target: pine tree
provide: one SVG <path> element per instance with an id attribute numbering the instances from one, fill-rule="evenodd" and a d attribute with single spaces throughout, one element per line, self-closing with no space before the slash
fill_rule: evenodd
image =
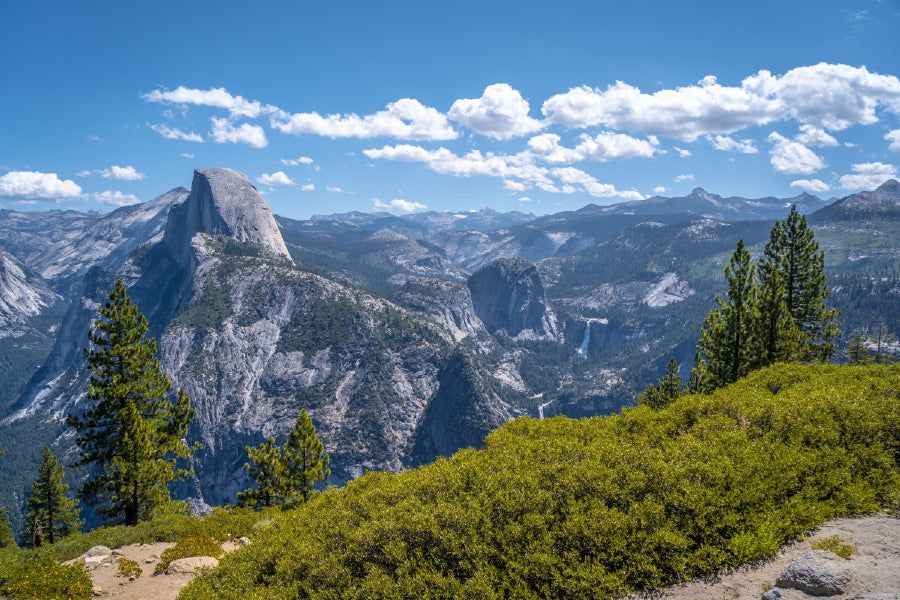
<path id="1" fill-rule="evenodd" d="M 658 379 L 655 385 L 650 383 L 644 392 L 638 395 L 638 400 L 639 404 L 646 405 L 654 409 L 659 409 L 664 408 L 681 395 L 683 384 L 679 372 L 679 367 L 673 356 L 667 364 L 665 376 Z"/>
<path id="2" fill-rule="evenodd" d="M 858 332 L 850 341 L 847 351 L 847 357 L 850 364 L 868 364 L 872 362 L 872 357 L 866 345 L 866 341 Z"/>
<path id="3" fill-rule="evenodd" d="M 329 456 L 324 453 L 324 446 L 317 436 L 315 427 L 304 408 L 295 423 L 295 428 L 291 431 L 284 450 L 284 481 L 285 497 L 293 501 L 297 499 L 297 493 L 301 502 L 306 502 L 309 498 L 315 483 L 320 480 L 325 480 L 330 476 L 329 461 Z"/>
<path id="4" fill-rule="evenodd" d="M 8 509 L 5 505 L 0 505 L 0 549 L 11 548 L 17 548 L 17 547 Z"/>
<path id="5" fill-rule="evenodd" d="M 257 448 L 246 446 L 245 450 L 250 462 L 244 464 L 244 469 L 256 484 L 256 488 L 251 488 L 238 493 L 237 498 L 242 505 L 256 508 L 269 507 L 282 504 L 285 498 L 283 492 L 284 487 L 283 478 L 285 469 L 283 459 L 282 449 L 275 445 L 275 438 L 270 434 L 266 441 Z"/>
<path id="6" fill-rule="evenodd" d="M 840 334 L 839 325 L 836 321 L 838 311 L 826 307 L 825 302 L 829 294 L 824 271 L 824 253 L 820 251 L 812 230 L 808 227 L 806 219 L 793 205 L 784 223 L 776 222 L 770 233 L 770 237 L 760 263 L 766 265 L 764 273 L 779 272 L 784 291 L 784 301 L 799 332 L 799 355 L 804 360 L 827 361 L 836 351 L 835 338 Z"/>
<path id="7" fill-rule="evenodd" d="M 706 392 L 732 383 L 750 372 L 760 361 L 760 341 L 757 330 L 759 324 L 758 295 L 754 269 L 749 252 L 741 238 L 724 273 L 729 285 L 726 302 L 715 296 L 718 307 L 710 313 L 704 323 L 697 349 L 697 364 L 691 380 L 698 391 Z"/>
<path id="8" fill-rule="evenodd" d="M 781 362 L 796 360 L 800 357 L 800 333 L 785 302 L 785 291 L 781 274 L 772 264 L 760 259 L 757 270 L 760 282 L 759 303 L 759 325 L 757 329 L 759 336 L 759 363 L 754 367 L 761 367 Z"/>
<path id="9" fill-rule="evenodd" d="M 189 447 L 184 440 L 194 413 L 187 395 L 180 389 L 174 405 L 166 398 L 171 386 L 156 357 L 156 339 L 144 339 L 147 329 L 146 319 L 131 301 L 122 282 L 118 281 L 108 300 L 99 310 L 101 318 L 93 322 L 94 329 L 88 333 L 90 346 L 83 351 L 87 365 L 92 370 L 87 397 L 92 403 L 81 415 L 69 415 L 67 423 L 77 431 L 76 440 L 83 454 L 73 466 L 96 465 L 97 469 L 81 490 L 80 495 L 87 504 L 98 507 L 98 513 L 114 523 L 123 523 L 130 526 L 148 518 L 170 500 L 168 483 L 186 478 L 192 471 L 176 468 L 176 459 L 188 457 L 199 445 Z"/>
<path id="10" fill-rule="evenodd" d="M 66 496 L 69 486 L 63 482 L 64 472 L 63 468 L 49 447 L 45 447 L 37 478 L 33 484 L 27 504 L 24 538 L 26 544 L 38 546 L 45 540 L 51 544 L 68 535 L 77 531 L 83 523 L 79 518 L 80 509 L 76 501 Z"/>

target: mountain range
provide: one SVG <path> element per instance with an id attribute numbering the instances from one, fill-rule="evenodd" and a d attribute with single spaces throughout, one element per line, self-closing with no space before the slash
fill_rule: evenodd
<path id="1" fill-rule="evenodd" d="M 2 366 L 0 444 L 7 449 L 25 434 L 38 448 L 47 442 L 69 457 L 75 451 L 62 423 L 66 414 L 83 408 L 88 384 L 82 353 L 90 323 L 117 278 L 125 282 L 159 343 L 160 359 L 175 388 L 184 386 L 198 411 L 189 435 L 204 445 L 192 460 L 196 476 L 175 491 L 199 508 L 230 502 L 249 482 L 242 470 L 245 445 L 257 445 L 268 434 L 284 437 L 302 407 L 308 410 L 332 459 L 332 483 L 340 484 L 368 470 L 399 470 L 479 443 L 485 434 L 515 416 L 590 415 L 616 411 L 657 375 L 672 354 L 687 372 L 701 323 L 725 285 L 722 269 L 739 237 L 758 254 L 773 222 L 794 206 L 807 213 L 826 256 L 834 305 L 843 309 L 845 335 L 886 317 L 889 330 L 898 331 L 897 303 L 900 254 L 900 184 L 891 180 L 875 190 L 828 202 L 805 193 L 793 198 L 723 198 L 698 188 L 686 197 L 650 199 L 542 216 L 498 212 L 325 215 L 302 221 L 275 216 L 246 176 L 229 169 L 196 170 L 190 191 L 179 187 L 149 202 L 108 213 L 0 211 L 0 362 Z M 12 504 L 20 504 L 38 455 L 17 449 L 10 466 L 0 467 L 1 491 Z"/>

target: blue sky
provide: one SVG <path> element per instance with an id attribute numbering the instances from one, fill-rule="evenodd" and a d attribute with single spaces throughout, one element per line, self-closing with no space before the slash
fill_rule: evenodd
<path id="1" fill-rule="evenodd" d="M 193 168 L 231 167 L 247 174 L 277 213 L 297 218 L 350 210 L 470 210 L 484 207 L 542 213 L 657 195 L 684 195 L 697 185 L 724 196 L 792 196 L 806 190 L 826 198 L 871 188 L 897 174 L 900 161 L 900 0 L 782 2 L 701 2 L 350 2 L 317 3 L 153 2 L 8 2 L 0 45 L 0 208 L 104 210 L 153 198 L 179 185 L 190 186 Z"/>

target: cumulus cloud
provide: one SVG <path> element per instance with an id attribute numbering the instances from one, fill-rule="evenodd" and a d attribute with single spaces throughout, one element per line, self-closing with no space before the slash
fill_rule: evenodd
<path id="1" fill-rule="evenodd" d="M 794 140 L 806 146 L 823 147 L 834 147 L 839 145 L 838 141 L 832 136 L 822 129 L 808 124 L 800 127 L 801 133 L 794 138 Z"/>
<path id="2" fill-rule="evenodd" d="M 121 167 L 113 164 L 110 168 L 102 170 L 100 173 L 104 178 L 117 180 L 130 181 L 142 180 L 147 176 L 143 173 L 138 171 L 132 166 Z"/>
<path id="3" fill-rule="evenodd" d="M 262 148 L 267 146 L 268 142 L 261 126 L 244 123 L 237 128 L 227 119 L 221 119 L 212 117 L 213 128 L 211 135 L 213 140 L 218 143 L 243 143 L 251 146 L 255 148 Z"/>
<path id="4" fill-rule="evenodd" d="M 584 155 L 580 152 L 574 149 L 564 147 L 560 145 L 560 135 L 547 133 L 532 137 L 527 144 L 528 151 L 535 157 L 545 162 L 553 164 L 570 164 L 584 159 Z"/>
<path id="5" fill-rule="evenodd" d="M 140 203 L 140 199 L 131 194 L 124 194 L 119 191 L 105 191 L 93 194 L 93 198 L 98 202 L 105 205 L 115 206 L 117 207 L 128 206 Z"/>
<path id="6" fill-rule="evenodd" d="M 412 202 L 402 199 L 392 199 L 389 203 L 385 203 L 376 198 L 372 200 L 374 208 L 391 210 L 390 209 L 398 210 L 405 213 L 411 213 L 417 210 L 426 210 L 428 206 L 417 202 Z"/>
<path id="7" fill-rule="evenodd" d="M 624 134 L 608 132 L 603 132 L 593 137 L 585 135 L 580 139 L 584 140 L 575 148 L 578 152 L 594 161 L 603 162 L 615 159 L 627 159 L 639 157 L 652 157 L 656 151 L 655 144 L 649 141 L 638 139 Z"/>
<path id="8" fill-rule="evenodd" d="M 257 101 L 249 101 L 240 96 L 233 96 L 223 88 L 213 88 L 206 90 L 194 89 L 180 86 L 174 90 L 155 90 L 140 96 L 146 101 L 171 104 L 188 104 L 227 109 L 233 117 L 242 117 L 255 118 L 264 113 L 276 112 L 277 108 L 267 105 L 263 105 Z"/>
<path id="9" fill-rule="evenodd" d="M 753 140 L 749 139 L 736 140 L 728 136 L 720 135 L 711 136 L 707 134 L 707 140 L 712 144 L 715 149 L 730 152 L 734 151 L 747 154 L 757 153 L 758 151 L 754 144 Z"/>
<path id="10" fill-rule="evenodd" d="M 886 134 L 884 138 L 890 142 L 889 149 L 894 152 L 900 152 L 900 129 L 894 130 Z"/>
<path id="11" fill-rule="evenodd" d="M 842 176 L 840 179 L 840 187 L 848 191 L 857 190 L 873 190 L 889 179 L 897 178 L 897 166 L 878 162 L 871 163 L 865 163 L 853 164 L 851 168 L 854 173 Z"/>
<path id="12" fill-rule="evenodd" d="M 482 135 L 500 140 L 504 140 L 534 132 L 542 128 L 544 124 L 529 116 L 530 105 L 519 92 L 506 83 L 496 83 L 486 87 L 481 97 L 476 99 L 457 99 L 447 113 L 450 119 Z"/>
<path id="13" fill-rule="evenodd" d="M 47 199 L 69 199 L 78 197 L 82 191 L 81 187 L 76 184 L 71 180 L 60 180 L 56 173 L 46 173 L 34 171 L 12 171 L 0 177 L 0 197 L 28 200 Z"/>
<path id="14" fill-rule="evenodd" d="M 553 96 L 543 103 L 542 109 L 547 121 L 570 127 L 602 126 L 622 130 L 641 131 L 649 135 L 664 135 L 691 142 L 705 134 L 729 134 L 747 127 L 789 119 L 821 129 L 841 130 L 856 124 L 870 124 L 877 121 L 876 108 L 880 106 L 895 113 L 900 112 L 900 80 L 896 77 L 871 73 L 864 67 L 821 63 L 814 66 L 795 68 L 778 77 L 765 70 L 744 79 L 739 86 L 722 86 L 712 77 L 706 77 L 695 85 L 661 90 L 649 94 L 620 80 L 604 90 L 583 86 Z"/>
<path id="15" fill-rule="evenodd" d="M 588 173 L 572 167 L 553 168 L 551 173 L 565 184 L 571 185 L 579 185 L 589 194 L 596 197 L 620 197 L 627 200 L 639 200 L 644 198 L 639 192 L 629 190 L 621 191 L 616 189 L 614 185 L 601 183 L 595 178 Z"/>
<path id="16" fill-rule="evenodd" d="M 672 147 L 679 155 L 682 158 L 690 157 L 692 154 L 689 150 L 680 148 L 676 146 Z"/>
<path id="17" fill-rule="evenodd" d="M 342 188 L 334 186 L 326 186 L 326 191 L 334 193 L 342 193 L 346 191 L 342 189 Z"/>
<path id="18" fill-rule="evenodd" d="M 185 158 L 190 159 L 196 158 L 195 157 L 195 155 L 191 153 L 181 153 L 180 155 Z"/>
<path id="19" fill-rule="evenodd" d="M 797 187 L 809 192 L 822 193 L 831 190 L 830 185 L 818 179 L 804 179 L 800 180 L 796 180 L 790 183 L 790 187 Z"/>
<path id="20" fill-rule="evenodd" d="M 692 181 L 695 180 L 695 176 L 692 174 L 682 174 L 675 177 L 674 180 L 676 182 Z"/>
<path id="21" fill-rule="evenodd" d="M 654 193 L 660 194 L 666 192 L 666 188 L 663 186 L 658 186 L 653 189 Z"/>
<path id="22" fill-rule="evenodd" d="M 203 137 L 199 134 L 195 132 L 185 132 L 177 128 L 173 128 L 169 127 L 164 124 L 149 124 L 150 128 L 164 137 L 170 139 L 180 140 L 194 142 L 204 142 Z"/>
<path id="23" fill-rule="evenodd" d="M 386 106 L 386 110 L 362 117 L 355 114 L 322 116 L 315 112 L 275 116 L 270 119 L 271 126 L 285 133 L 295 135 L 312 134 L 335 138 L 359 138 L 390 137 L 398 139 L 425 141 L 434 141 L 456 139 L 458 134 L 452 127 L 444 114 L 431 107 L 427 107 L 414 99 L 404 98 Z"/>
<path id="24" fill-rule="evenodd" d="M 264 185 L 294 185 L 297 183 L 292 180 L 282 171 L 278 171 L 269 175 L 265 173 L 258 177 L 257 176 L 257 181 Z"/>
<path id="25" fill-rule="evenodd" d="M 310 183 L 311 184 L 305 184 L 301 186 L 301 190 L 304 191 L 314 191 L 315 189 L 315 185 Z"/>
<path id="26" fill-rule="evenodd" d="M 822 159 L 801 143 L 789 140 L 776 132 L 772 132 L 767 139 L 773 146 L 770 152 L 770 162 L 777 172 L 788 174 L 802 174 L 807 175 L 819 170 L 826 166 Z"/>
<path id="27" fill-rule="evenodd" d="M 295 159 L 281 159 L 281 163 L 287 166 L 296 166 L 300 164 L 311 164 L 314 162 L 312 158 L 304 156 L 301 156 Z"/>

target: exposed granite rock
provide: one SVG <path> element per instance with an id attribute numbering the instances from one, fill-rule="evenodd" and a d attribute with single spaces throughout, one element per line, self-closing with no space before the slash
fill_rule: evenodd
<path id="1" fill-rule="evenodd" d="M 504 332 L 512 338 L 524 333 L 524 337 L 556 337 L 555 319 L 547 309 L 542 283 L 535 265 L 530 261 L 518 258 L 497 259 L 478 270 L 469 278 L 467 285 L 470 291 L 475 312 L 490 333 Z"/>
<path id="2" fill-rule="evenodd" d="M 814 550 L 793 561 L 779 576 L 776 582 L 777 587 L 789 589 L 796 589 L 815 596 L 830 596 L 843 593 L 845 584 L 850 580 L 851 575 L 849 566 L 846 561 L 833 553 L 820 550 Z"/>
<path id="3" fill-rule="evenodd" d="M 200 556 L 198 557 L 192 557 L 177 559 L 171 562 L 166 570 L 166 575 L 185 574 L 199 574 L 206 570 L 212 569 L 218 566 L 219 562 L 215 557 Z"/>

